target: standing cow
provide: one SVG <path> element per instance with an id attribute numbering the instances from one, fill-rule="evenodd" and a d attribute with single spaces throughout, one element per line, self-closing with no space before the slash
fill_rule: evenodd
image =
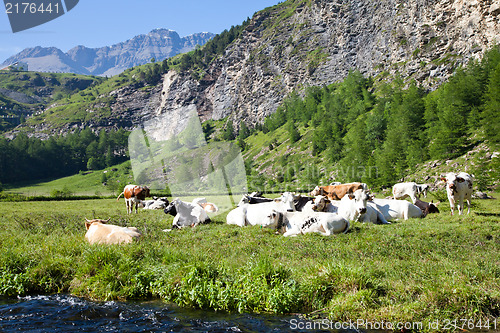
<path id="1" fill-rule="evenodd" d="M 138 205 L 143 203 L 141 202 L 145 200 L 145 198 L 150 196 L 150 192 L 149 188 L 145 186 L 143 187 L 136 185 L 128 184 L 130 185 L 126 185 L 122 193 L 118 196 L 117 201 L 123 195 L 125 199 L 127 211 L 127 214 L 131 214 L 135 205 L 135 212 L 137 212 Z"/>
<path id="2" fill-rule="evenodd" d="M 446 189 L 449 202 L 450 202 L 451 214 L 452 216 L 454 213 L 454 208 L 458 202 L 458 207 L 459 215 L 462 215 L 463 211 L 463 201 L 466 200 L 468 207 L 468 215 L 470 212 L 470 206 L 471 198 L 473 191 L 473 184 L 472 177 L 468 174 L 464 172 L 456 173 L 451 172 L 446 174 L 446 176 L 440 179 L 446 182 Z"/>

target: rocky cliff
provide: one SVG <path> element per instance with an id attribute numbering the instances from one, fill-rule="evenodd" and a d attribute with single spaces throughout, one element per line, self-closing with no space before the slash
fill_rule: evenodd
<path id="1" fill-rule="evenodd" d="M 203 79 L 196 81 L 184 72 L 166 74 L 161 98 L 166 101 L 158 113 L 169 113 L 191 104 L 195 104 L 202 119 L 221 119 L 229 116 L 238 124 L 241 118 L 250 124 L 260 121 L 275 110 L 285 96 L 293 90 L 309 86 L 330 84 L 344 78 L 350 70 L 357 69 L 365 75 L 380 79 L 400 75 L 407 82 L 415 80 L 432 90 L 447 79 L 456 67 L 478 57 L 500 40 L 499 2 L 491 0 L 413 0 L 407 1 L 385 0 L 378 1 L 364 0 L 291 0 L 257 13 L 238 39 L 225 50 L 224 54 L 209 66 Z"/>
<path id="2" fill-rule="evenodd" d="M 110 76 L 118 74 L 129 68 L 147 63 L 153 58 L 159 61 L 172 56 L 192 50 L 198 45 L 204 45 L 215 34 L 207 33 L 199 33 L 181 38 L 175 31 L 164 29 L 156 29 L 146 34 L 139 35 L 127 41 L 110 46 L 98 48 L 88 48 L 84 46 L 76 46 L 65 53 L 54 47 L 39 47 L 29 48 L 7 59 L 3 65 L 7 65 L 20 61 L 28 63 L 30 71 L 74 73 L 78 74 Z"/>
<path id="3" fill-rule="evenodd" d="M 67 124 L 61 131 L 65 131 L 74 126 L 112 127 L 121 126 L 130 129 L 145 123 L 151 124 L 156 117 L 160 122 L 166 119 L 182 119 L 184 110 L 195 109 L 202 120 L 231 118 L 237 127 L 242 119 L 251 126 L 275 111 L 286 96 L 294 90 L 300 91 L 309 86 L 327 85 L 343 79 L 350 70 L 357 70 L 378 80 L 402 77 L 405 82 L 416 81 L 429 89 L 434 89 L 451 75 L 454 69 L 472 59 L 477 59 L 500 40 L 500 3 L 496 0 L 380 0 L 290 0 L 256 13 L 237 38 L 225 48 L 224 52 L 200 70 L 170 70 L 157 85 L 146 91 L 133 85 L 110 92 L 113 102 L 107 104 L 111 110 L 111 118 L 94 120 L 90 114 L 80 123 Z M 152 137 L 165 139 L 161 126 L 150 127 Z M 101 104 L 93 102 L 89 112 L 95 112 Z M 46 123 L 43 127 L 46 133 L 50 125 Z M 75 55 L 85 50 L 75 50 Z"/>

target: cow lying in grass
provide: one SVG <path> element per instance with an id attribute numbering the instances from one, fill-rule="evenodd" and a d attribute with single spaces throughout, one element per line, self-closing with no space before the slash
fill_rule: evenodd
<path id="1" fill-rule="evenodd" d="M 215 213 L 219 211 L 218 207 L 213 203 L 209 202 L 207 202 L 206 198 L 196 198 L 191 202 L 194 204 L 196 204 L 200 206 L 208 213 Z"/>
<path id="2" fill-rule="evenodd" d="M 175 216 L 173 221 L 172 228 L 179 229 L 187 226 L 194 227 L 201 223 L 208 223 L 211 221 L 206 212 L 199 204 L 195 204 L 183 201 L 178 198 L 176 198 L 165 208 L 164 212 L 171 215 Z"/>
<path id="3" fill-rule="evenodd" d="M 228 213 L 225 221 L 229 224 L 234 224 L 242 227 L 248 225 L 262 225 L 263 227 L 267 227 L 265 219 L 272 210 L 281 211 L 295 211 L 294 202 L 294 195 L 289 192 L 284 192 L 279 198 L 272 200 L 274 201 L 253 204 L 247 203 L 248 196 L 244 196 L 237 207 Z"/>
<path id="4" fill-rule="evenodd" d="M 326 236 L 338 233 L 347 232 L 350 226 L 349 221 L 356 221 L 362 214 L 366 213 L 366 207 L 369 196 L 364 190 L 358 189 L 353 193 L 349 193 L 342 198 L 339 203 L 337 213 L 319 212 L 287 212 L 272 210 L 266 217 L 263 224 L 269 227 L 274 227 L 285 236 L 294 236 L 312 232 L 316 232 Z"/>
<path id="5" fill-rule="evenodd" d="M 107 224 L 110 219 L 104 220 L 100 219 L 96 219 L 90 220 L 86 219 L 85 225 L 87 230 L 85 237 L 89 242 L 91 244 L 122 244 L 131 243 L 135 239 L 139 238 L 141 235 L 138 230 L 134 227 L 123 227 L 115 225 Z"/>

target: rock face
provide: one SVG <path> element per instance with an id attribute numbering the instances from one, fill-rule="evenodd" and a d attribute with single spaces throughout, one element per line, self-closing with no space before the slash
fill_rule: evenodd
<path id="1" fill-rule="evenodd" d="M 252 126 L 274 112 L 288 94 L 294 90 L 301 91 L 304 87 L 327 85 L 343 79 L 350 70 L 358 70 L 366 76 L 372 76 L 376 80 L 400 76 L 405 82 L 416 81 L 433 90 L 449 77 L 456 67 L 473 59 L 479 59 L 489 49 L 500 41 L 500 7 L 497 0 L 380 0 L 290 0 L 256 13 L 242 32 L 224 51 L 205 68 L 201 79 L 188 71 L 171 71 L 163 75 L 163 81 L 146 92 L 132 85 L 110 93 L 115 97 L 111 106 L 111 115 L 108 119 L 76 124 L 70 126 L 90 126 L 96 128 L 124 127 L 130 129 L 139 126 L 147 127 L 153 138 L 168 138 L 168 134 L 162 132 L 162 126 L 152 126 L 157 118 L 159 124 L 174 119 L 181 124 L 189 118 L 185 110 L 196 110 L 201 120 L 230 118 L 237 127 L 243 121 Z M 139 38 L 103 51 L 79 48 L 68 51 L 68 58 L 81 59 L 84 68 L 106 68 L 103 56 L 102 65 L 93 60 L 100 51 L 111 55 L 113 48 L 123 60 L 130 44 L 139 43 Z M 153 32 L 140 40 L 152 40 L 157 32 Z M 131 58 L 141 56 L 128 51 Z M 193 36 L 187 45 L 196 43 Z M 177 38 L 175 34 L 169 34 L 172 40 Z"/>
<path id="2" fill-rule="evenodd" d="M 101 48 L 88 48 L 84 46 L 77 46 L 65 53 L 54 47 L 36 47 L 26 49 L 5 61 L 4 66 L 19 61 L 28 63 L 30 71 L 51 72 L 66 72 L 80 74 L 110 76 L 118 74 L 129 68 L 147 63 L 153 58 L 159 61 L 172 56 L 192 50 L 198 45 L 204 45 L 215 34 L 207 33 L 200 33 L 181 38 L 175 31 L 163 29 L 156 29 L 145 35 L 140 35 L 121 43 Z"/>
<path id="3" fill-rule="evenodd" d="M 457 66 L 481 57 L 485 51 L 500 41 L 499 4 L 493 0 L 411 0 L 402 2 L 394 0 L 371 1 L 367 0 L 319 0 L 299 1 L 289 1 L 257 13 L 238 39 L 227 48 L 223 56 L 212 62 L 202 80 L 196 81 L 186 73 L 169 73 L 165 78 L 162 99 L 167 100 L 157 112 L 168 113 L 190 105 L 195 105 L 202 119 L 220 119 L 230 116 L 237 125 L 241 119 L 252 125 L 275 111 L 285 96 L 293 90 L 308 86 L 330 84 L 344 78 L 350 70 L 357 69 L 365 75 L 377 79 L 399 75 L 407 81 L 416 80 L 431 90 L 447 79 Z"/>

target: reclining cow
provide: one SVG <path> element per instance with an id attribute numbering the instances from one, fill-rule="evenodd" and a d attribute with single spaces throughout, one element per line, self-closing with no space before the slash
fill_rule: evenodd
<path id="1" fill-rule="evenodd" d="M 368 222 L 386 224 L 390 224 L 380 210 L 376 206 L 372 201 L 368 201 L 366 205 L 366 212 L 360 215 L 357 219 L 362 222 Z M 338 213 L 339 207 L 341 201 L 332 201 L 323 196 L 317 196 L 314 202 L 312 209 L 315 211 L 321 212 Z M 370 195 L 369 200 L 373 199 Z"/>
<path id="2" fill-rule="evenodd" d="M 416 206 L 421 209 L 422 213 L 423 213 L 422 217 L 426 217 L 428 214 L 435 213 L 439 213 L 439 209 L 437 208 L 438 202 L 434 204 L 433 202 L 429 203 L 423 201 L 419 199 L 417 199 L 415 203 Z"/>
<path id="3" fill-rule="evenodd" d="M 182 201 L 178 198 L 175 198 L 164 210 L 165 214 L 169 214 L 175 216 L 172 225 L 172 229 L 179 229 L 188 226 L 194 227 L 201 223 L 207 223 L 211 222 L 210 218 L 208 217 L 207 213 L 200 205 Z"/>
<path id="4" fill-rule="evenodd" d="M 277 211 L 296 211 L 293 203 L 294 199 L 294 195 L 289 192 L 285 192 L 278 198 L 270 202 L 266 202 L 254 204 L 244 202 L 245 196 L 236 208 L 229 212 L 226 218 L 226 222 L 229 224 L 234 224 L 241 227 L 249 225 L 262 225 L 263 227 L 267 227 L 264 220 L 273 209 Z"/>
<path id="5" fill-rule="evenodd" d="M 159 197 L 153 197 L 153 200 L 149 200 L 141 201 L 142 207 L 145 209 L 157 210 L 164 209 L 169 205 L 169 200 L 165 197 L 157 198 Z"/>
<path id="6" fill-rule="evenodd" d="M 194 204 L 196 204 L 200 206 L 208 213 L 215 213 L 219 211 L 218 207 L 213 203 L 209 202 L 207 202 L 206 198 L 196 198 L 191 202 Z"/>
<path id="7" fill-rule="evenodd" d="M 127 211 L 127 214 L 131 214 L 135 205 L 135 212 L 137 213 L 138 206 L 141 202 L 145 200 L 145 198 L 150 196 L 150 191 L 148 187 L 143 187 L 136 185 L 128 184 L 130 185 L 126 185 L 122 193 L 117 197 L 117 202 L 122 195 L 123 195 L 125 199 Z"/>
<path id="8" fill-rule="evenodd" d="M 373 198 L 368 202 L 368 206 L 374 209 L 367 209 L 367 214 L 361 217 L 360 221 L 376 223 L 386 221 L 390 221 L 402 219 L 407 220 L 410 218 L 415 218 L 422 217 L 423 213 L 421 209 L 415 205 L 405 200 L 381 199 Z"/>
<path id="9" fill-rule="evenodd" d="M 266 217 L 265 225 L 276 228 L 279 232 L 283 232 L 283 236 L 295 236 L 299 234 L 303 234 L 312 232 L 316 232 L 326 236 L 338 233 L 347 232 L 350 226 L 349 221 L 356 221 L 360 216 L 366 212 L 366 206 L 369 196 L 364 190 L 358 189 L 353 193 L 349 193 L 342 198 L 338 206 L 338 213 L 318 212 L 281 212 L 274 210 Z"/>
<path id="10" fill-rule="evenodd" d="M 309 193 L 309 196 L 316 197 L 314 196 L 322 195 L 326 196 L 329 200 L 341 200 L 347 193 L 351 193 L 359 189 L 364 189 L 362 190 L 368 191 L 368 186 L 364 183 L 354 182 L 356 183 L 349 183 L 337 185 L 320 186 L 316 186 L 314 190 Z"/>
<path id="11" fill-rule="evenodd" d="M 470 212 L 470 206 L 471 198 L 473 191 L 473 184 L 472 177 L 468 174 L 464 172 L 456 173 L 451 172 L 446 174 L 446 176 L 441 178 L 442 180 L 446 182 L 446 188 L 448 199 L 450 203 L 451 215 L 453 215 L 455 207 L 458 202 L 458 207 L 459 215 L 462 215 L 463 211 L 463 201 L 466 200 L 468 208 L 467 214 L 471 213 Z"/>
<path id="12" fill-rule="evenodd" d="M 135 239 L 139 238 L 141 235 L 138 230 L 134 227 L 123 227 L 115 225 L 107 224 L 110 219 L 106 220 L 99 219 L 95 219 L 91 220 L 86 219 L 85 225 L 87 230 L 85 237 L 89 242 L 91 244 L 122 244 L 131 243 Z"/>

